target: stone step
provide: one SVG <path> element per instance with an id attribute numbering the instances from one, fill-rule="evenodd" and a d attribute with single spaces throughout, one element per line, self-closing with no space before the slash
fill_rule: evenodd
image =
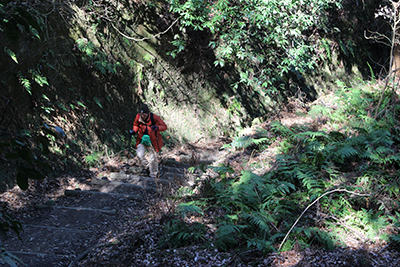
<path id="1" fill-rule="evenodd" d="M 64 254 L 44 253 L 25 252 L 21 251 L 8 251 L 15 256 L 23 262 L 23 264 L 20 264 L 19 261 L 15 261 L 17 264 L 17 266 L 40 267 L 45 267 L 49 266 L 54 267 L 67 267 L 72 263 L 73 255 Z"/>
<path id="2" fill-rule="evenodd" d="M 174 178 L 181 178 L 181 179 L 185 177 L 186 175 L 187 174 L 176 172 L 166 172 L 162 173 L 161 177 L 165 179 L 170 180 Z"/>
<path id="3" fill-rule="evenodd" d="M 73 228 L 57 227 L 42 225 L 37 225 L 23 224 L 23 228 L 38 228 L 52 230 L 70 231 L 83 232 L 92 232 L 92 230 L 88 230 Z"/>
<path id="4" fill-rule="evenodd" d="M 89 230 L 96 230 L 101 229 L 108 225 L 107 222 L 118 214 L 124 217 L 124 211 L 120 211 L 110 207 L 105 207 L 102 209 L 96 209 L 84 207 L 53 206 L 41 205 L 36 205 L 36 216 L 24 216 L 18 219 L 23 225 L 39 225 L 57 228 L 61 227 L 66 228 L 71 228 Z"/>
<path id="5" fill-rule="evenodd" d="M 118 198 L 124 198 L 132 200 L 136 200 L 139 201 L 143 199 L 144 198 L 140 195 L 128 194 L 123 194 L 108 192 L 103 192 L 88 190 L 65 190 L 64 194 L 67 196 L 82 196 L 88 194 L 86 195 L 103 196 L 108 196 Z"/>
<path id="6" fill-rule="evenodd" d="M 57 229 L 57 227 L 46 227 L 25 227 L 20 234 L 21 240 L 16 237 L 11 237 L 3 243 L 6 249 L 10 251 L 17 252 L 21 254 L 41 254 L 74 255 L 79 254 L 98 240 L 99 236 L 92 231 L 89 231 L 77 229 L 65 229 L 65 227 Z M 71 242 L 65 240 L 70 240 L 75 240 Z M 35 235 L 38 238 L 34 238 Z"/>
<path id="7" fill-rule="evenodd" d="M 170 180 L 154 178 L 139 176 L 120 173 L 115 173 L 110 176 L 110 180 L 105 177 L 101 179 L 96 178 L 91 180 L 92 185 L 97 186 L 98 191 L 107 192 L 112 192 L 117 193 L 125 188 L 129 188 L 137 190 L 143 191 L 159 192 L 160 184 L 168 185 L 172 182 Z"/>
<path id="8" fill-rule="evenodd" d="M 170 183 L 170 180 L 161 178 L 151 178 L 151 177 L 135 175 L 122 173 L 111 173 L 109 179 L 109 180 L 114 181 L 126 182 L 127 183 L 141 185 L 145 182 L 150 184 L 154 184 L 155 182 L 162 183 Z M 100 180 L 106 180 L 104 177 Z"/>
<path id="9" fill-rule="evenodd" d="M 37 204 L 35 207 L 39 209 L 44 208 L 49 208 L 65 210 L 71 210 L 81 212 L 79 211 L 93 212 L 97 212 L 114 215 L 115 213 L 116 215 L 116 210 L 114 209 L 108 208 L 110 209 L 97 209 L 82 207 L 77 207 L 59 206 L 50 206 L 41 204 Z"/>
<path id="10" fill-rule="evenodd" d="M 163 172 L 180 173 L 185 174 L 183 173 L 187 172 L 187 169 L 185 168 L 181 168 L 166 166 L 160 166 L 160 171 Z"/>

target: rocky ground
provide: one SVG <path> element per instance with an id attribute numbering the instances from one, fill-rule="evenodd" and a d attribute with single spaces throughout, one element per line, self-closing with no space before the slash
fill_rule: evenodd
<path id="1" fill-rule="evenodd" d="M 228 162 L 239 170 L 245 163 L 250 167 L 252 162 L 268 162 L 253 171 L 263 173 L 273 164 L 274 148 L 259 154 L 254 154 L 241 151 L 228 153 L 219 149 L 230 139 L 220 138 L 212 142 L 188 144 L 163 151 L 161 158 L 162 176 L 155 181 L 140 175 L 137 159 L 127 158 L 121 154 L 105 159 L 105 164 L 100 168 L 83 171 L 74 175 L 66 175 L 55 180 L 45 180 L 32 182 L 27 192 L 14 188 L 1 195 L 0 199 L 3 209 L 7 210 L 25 226 L 19 240 L 14 234 L 4 242 L 6 249 L 31 267 L 42 266 L 79 266 L 83 267 L 100 266 L 387 266 L 400 266 L 400 254 L 388 244 L 379 244 L 365 243 L 350 235 L 346 238 L 348 247 L 330 251 L 315 249 L 300 250 L 296 245 L 291 251 L 261 255 L 256 251 L 236 251 L 222 252 L 200 240 L 197 244 L 175 249 L 160 245 L 165 224 L 172 221 L 177 201 L 172 197 L 182 186 L 195 184 L 195 180 L 205 175 L 200 172 L 190 172 L 189 167 L 202 163 L 213 164 Z M 200 222 L 213 229 L 213 213 L 200 217 L 187 218 L 191 222 Z M 299 122 L 299 118 L 287 116 L 284 123 Z"/>

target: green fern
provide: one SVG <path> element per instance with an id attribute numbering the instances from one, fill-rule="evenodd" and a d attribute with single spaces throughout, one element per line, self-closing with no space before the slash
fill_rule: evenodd
<path id="1" fill-rule="evenodd" d="M 336 153 L 337 158 L 341 159 L 340 160 L 340 162 L 342 162 L 347 159 L 349 159 L 355 157 L 359 155 L 359 152 L 353 147 L 349 145 L 345 144 L 344 146 L 339 149 Z"/>
<path id="2" fill-rule="evenodd" d="M 247 248 L 249 249 L 254 248 L 264 253 L 267 253 L 275 251 L 275 248 L 273 247 L 273 243 L 260 238 L 254 237 L 256 238 L 249 238 L 247 241 Z"/>
<path id="3" fill-rule="evenodd" d="M 194 190 L 190 187 L 188 186 L 184 186 L 180 188 L 179 188 L 175 196 L 174 197 L 178 199 L 184 198 L 184 197 L 188 196 L 192 196 L 194 194 Z"/>
<path id="4" fill-rule="evenodd" d="M 316 140 L 324 140 L 330 137 L 329 136 L 327 133 L 320 131 L 307 131 L 305 132 L 299 133 L 298 136 L 305 141 L 310 142 L 312 142 Z"/>
<path id="5" fill-rule="evenodd" d="M 206 230 L 204 226 L 200 223 L 196 222 L 192 224 L 187 224 L 181 220 L 172 220 L 167 223 L 164 228 L 164 235 L 159 239 L 158 246 L 162 248 L 173 248 L 185 246 L 189 245 L 195 242 L 197 243 L 201 241 L 205 240 L 205 234 Z"/>
<path id="6" fill-rule="evenodd" d="M 272 128 L 271 130 L 277 135 L 284 137 L 292 137 L 294 134 L 294 132 L 287 127 L 283 125 L 279 122 L 278 121 L 274 121 L 270 124 Z"/>
<path id="7" fill-rule="evenodd" d="M 311 244 L 316 244 L 321 245 L 326 248 L 330 250 L 334 249 L 335 247 L 333 240 L 335 238 L 328 233 L 320 230 L 320 229 L 312 227 L 312 228 L 307 229 L 311 232 L 310 233 L 308 237 L 310 239 L 309 242 Z"/>
<path id="8" fill-rule="evenodd" d="M 18 64 L 18 60 L 15 54 L 12 50 L 7 48 L 8 47 L 4 47 L 4 49 L 5 53 L 9 55 L 12 59 L 16 63 Z"/>
<path id="9" fill-rule="evenodd" d="M 276 222 L 273 217 L 269 213 L 264 210 L 258 211 L 260 212 L 244 213 L 242 214 L 243 218 L 249 222 L 252 225 L 256 226 L 258 230 L 259 231 L 266 234 L 270 232 L 270 227 L 269 223 L 273 223 L 275 224 Z"/>
<path id="10" fill-rule="evenodd" d="M 45 85 L 49 85 L 46 77 L 42 76 L 42 75 L 39 71 L 35 70 L 30 70 L 30 71 L 32 75 L 32 79 L 38 84 L 42 87 Z"/>
<path id="11" fill-rule="evenodd" d="M 332 112 L 332 108 L 326 107 L 327 106 L 318 105 L 314 105 L 316 106 L 312 106 L 308 114 L 314 118 L 322 116 L 325 117 L 330 117 Z"/>
<path id="12" fill-rule="evenodd" d="M 221 175 L 228 173 L 233 173 L 235 172 L 233 168 L 228 166 L 221 166 L 213 167 L 215 166 L 210 166 L 209 168 L 214 171 Z"/>
<path id="13" fill-rule="evenodd" d="M 317 208 L 326 214 L 331 214 L 337 218 L 350 218 L 345 223 L 372 238 L 387 238 L 378 230 L 388 226 L 387 214 L 393 212 L 400 204 L 398 197 L 400 193 L 400 182 L 398 169 L 400 158 L 397 147 L 400 143 L 399 133 L 392 118 L 378 120 L 368 117 L 367 110 L 376 99 L 376 94 L 346 87 L 343 83 L 337 83 L 342 87 L 337 95 L 343 104 L 343 108 L 334 110 L 326 108 L 324 113 L 333 121 L 340 121 L 343 127 L 331 132 L 319 131 L 311 131 L 309 126 L 287 127 L 278 122 L 271 122 L 271 130 L 280 140 L 280 154 L 276 155 L 275 168 L 261 176 L 245 170 L 239 176 L 227 175 L 235 172 L 228 166 L 213 167 L 218 174 L 210 183 L 214 195 L 208 199 L 208 203 L 223 211 L 224 216 L 220 218 L 216 238 L 216 242 L 219 248 L 224 250 L 246 244 L 250 247 L 263 251 L 280 241 L 299 215 L 299 210 L 303 210 L 308 204 L 330 188 L 345 184 L 351 186 L 352 191 L 371 192 L 366 203 L 364 198 L 338 194 L 334 197 L 320 199 L 313 208 Z M 340 242 L 335 235 L 313 227 L 315 222 L 310 217 L 304 216 L 303 226 L 296 230 L 284 247 L 289 248 L 297 241 L 302 247 L 316 245 L 332 249 L 335 242 Z M 256 145 L 268 143 L 268 133 L 262 133 L 257 135 L 237 137 L 227 148 L 245 148 L 253 144 Z M 385 197 L 384 202 L 371 193 L 376 192 Z M 364 212 L 362 208 L 368 208 L 372 213 Z M 393 239 L 400 239 L 396 234 Z M 329 220 L 325 225 L 329 226 Z"/>
<path id="14" fill-rule="evenodd" d="M 220 224 L 219 224 L 216 232 L 216 236 L 215 245 L 221 250 L 225 251 L 236 246 L 237 246 L 239 238 L 242 234 L 242 230 L 248 228 L 248 226 L 246 225 L 236 225 L 231 222 L 227 221 L 225 221 Z"/>
<path id="15" fill-rule="evenodd" d="M 262 144 L 268 143 L 270 139 L 266 137 L 254 138 L 248 135 L 244 135 L 244 136 L 236 136 L 230 144 L 225 144 L 220 148 L 225 149 L 229 149 L 231 148 L 238 149 L 242 148 L 243 149 L 247 148 L 253 145 L 257 145 L 258 146 Z"/>
<path id="16" fill-rule="evenodd" d="M 311 169 L 308 170 L 299 168 L 296 171 L 296 176 L 297 176 L 300 181 L 301 179 L 302 184 L 307 190 L 308 191 L 313 194 L 318 194 L 324 191 L 324 186 L 322 182 L 319 179 L 315 172 Z"/>
<path id="17" fill-rule="evenodd" d="M 292 192 L 296 190 L 296 189 L 295 185 L 289 182 L 281 181 L 275 188 L 278 193 L 282 196 L 286 196 L 290 194 Z"/>
<path id="18" fill-rule="evenodd" d="M 203 215 L 203 213 L 202 209 L 197 205 L 202 204 L 196 201 L 190 201 L 192 202 L 182 203 L 181 203 L 177 206 L 176 211 L 182 218 L 184 218 L 189 214 L 199 215 Z"/>
<path id="19" fill-rule="evenodd" d="M 395 234 L 397 235 L 393 235 L 390 237 L 390 241 L 396 244 L 396 245 L 400 245 L 400 234 Z"/>
<path id="20" fill-rule="evenodd" d="M 31 82 L 23 76 L 21 72 L 18 72 L 18 77 L 20 81 L 21 84 L 26 91 L 31 95 L 32 95 L 31 88 Z"/>

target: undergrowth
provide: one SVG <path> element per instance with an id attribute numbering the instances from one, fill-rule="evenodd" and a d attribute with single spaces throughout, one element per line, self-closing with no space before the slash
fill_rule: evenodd
<path id="1" fill-rule="evenodd" d="M 288 127 L 276 121 L 270 123 L 270 131 L 262 131 L 252 136 L 240 135 L 223 148 L 244 149 L 249 148 L 261 152 L 271 144 L 270 140 L 279 140 L 279 152 L 276 156 L 275 167 L 262 175 L 258 175 L 248 170 L 237 172 L 229 165 L 208 168 L 216 174 L 203 181 L 198 193 L 186 194 L 181 200 L 189 211 L 194 212 L 208 222 L 204 227 L 213 233 L 213 238 L 207 243 L 223 251 L 238 250 L 258 250 L 264 253 L 281 250 L 291 250 L 296 243 L 302 249 L 314 246 L 332 249 L 337 246 L 345 246 L 346 240 L 342 237 L 351 236 L 362 242 L 381 244 L 400 245 L 400 237 L 398 231 L 400 223 L 398 210 L 399 204 L 399 132 L 397 96 L 391 93 L 384 94 L 384 104 L 374 110 L 381 93 L 361 88 L 348 88 L 339 83 L 340 87 L 336 94 L 340 104 L 336 107 L 316 106 L 311 109 L 310 115 L 323 117 L 327 120 L 326 129 L 321 128 L 316 131 L 310 125 L 294 126 Z M 182 216 L 179 224 L 166 226 L 166 235 L 163 239 L 176 246 L 187 245 L 187 241 L 193 237 L 189 234 L 185 234 L 190 226 Z"/>

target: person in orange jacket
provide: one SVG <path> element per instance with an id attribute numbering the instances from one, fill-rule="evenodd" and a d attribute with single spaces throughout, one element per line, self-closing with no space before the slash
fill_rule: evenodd
<path id="1" fill-rule="evenodd" d="M 159 173 L 158 168 L 158 153 L 163 145 L 163 140 L 160 132 L 167 130 L 167 126 L 161 118 L 155 114 L 151 113 L 147 105 L 144 104 L 140 107 L 139 112 L 136 116 L 133 125 L 133 129 L 129 131 L 132 136 L 137 133 L 136 144 L 136 153 L 138 157 L 143 168 L 143 173 L 149 174 L 149 176 L 154 178 L 158 176 Z M 147 161 L 145 157 L 145 152 L 148 151 L 149 155 L 149 160 Z"/>

